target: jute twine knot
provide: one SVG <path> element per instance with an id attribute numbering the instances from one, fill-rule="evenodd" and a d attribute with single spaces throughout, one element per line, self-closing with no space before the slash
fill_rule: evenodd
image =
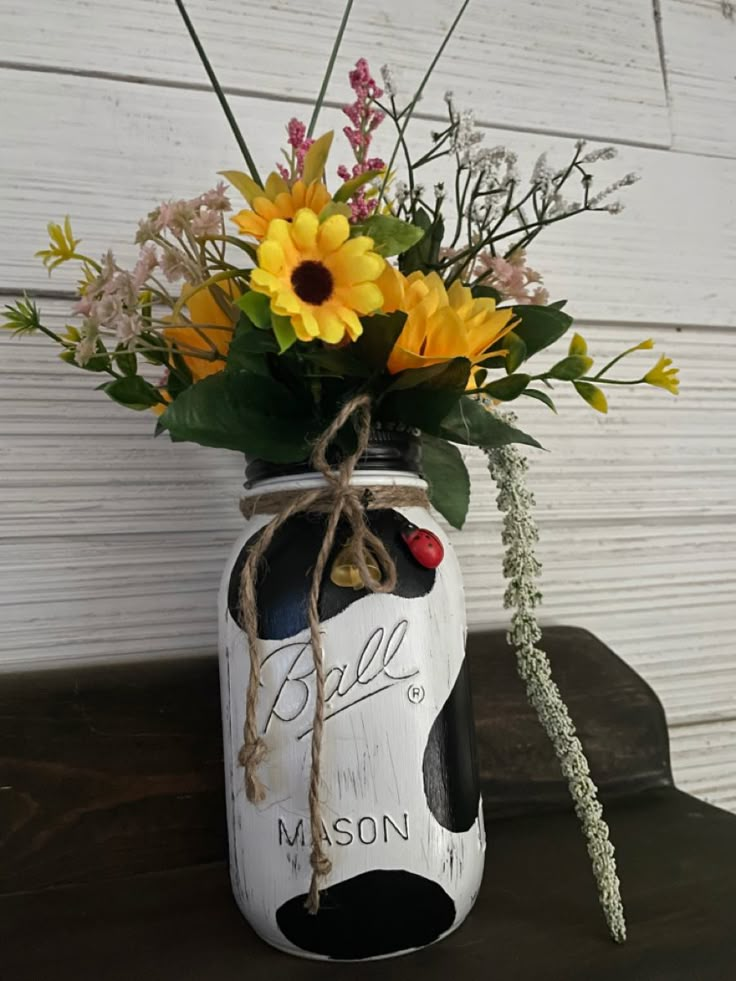
<path id="1" fill-rule="evenodd" d="M 359 571 L 363 584 L 373 593 L 390 593 L 395 589 L 397 576 L 395 564 L 382 541 L 367 527 L 362 489 L 350 485 L 356 464 L 367 448 L 371 426 L 370 397 L 362 394 L 348 401 L 313 446 L 311 464 L 325 479 L 327 487 L 296 493 L 265 526 L 249 552 L 241 577 L 241 609 L 249 650 L 250 665 L 244 731 L 244 743 L 237 757 L 245 772 L 245 789 L 249 802 L 258 803 L 265 799 L 266 789 L 258 777 L 258 768 L 266 754 L 266 744 L 257 731 L 256 709 L 260 682 L 261 663 L 258 654 L 258 625 L 256 587 L 259 566 L 279 529 L 293 516 L 316 507 L 329 515 L 323 540 L 312 572 L 308 601 L 308 621 L 315 674 L 315 702 L 311 744 L 311 765 L 309 779 L 309 808 L 311 843 L 310 862 L 312 873 L 306 907 L 313 915 L 319 911 L 319 881 L 330 873 L 332 865 L 322 846 L 323 831 L 319 798 L 322 742 L 325 710 L 325 674 L 320 630 L 319 609 L 320 588 L 327 561 L 334 545 L 339 521 L 345 517 L 351 528 L 351 559 Z M 356 449 L 333 471 L 327 460 L 327 452 L 338 433 L 349 420 L 353 423 L 357 437 Z M 380 580 L 376 581 L 368 565 L 369 560 L 375 561 L 380 571 Z"/>

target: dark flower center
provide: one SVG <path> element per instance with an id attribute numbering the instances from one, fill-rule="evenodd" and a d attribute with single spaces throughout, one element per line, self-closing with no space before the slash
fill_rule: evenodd
<path id="1" fill-rule="evenodd" d="M 332 295 L 333 287 L 333 278 L 329 270 L 319 262 L 309 260 L 303 262 L 293 270 L 291 277 L 291 283 L 295 292 L 300 299 L 307 303 L 314 305 L 319 305 L 326 301 Z"/>

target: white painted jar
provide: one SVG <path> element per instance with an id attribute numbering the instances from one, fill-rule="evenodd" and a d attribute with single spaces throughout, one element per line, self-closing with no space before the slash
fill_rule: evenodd
<path id="1" fill-rule="evenodd" d="M 268 749 L 258 774 L 268 793 L 258 805 L 247 801 L 238 753 L 242 744 L 249 665 L 246 637 L 240 625 L 240 575 L 250 541 L 271 518 L 261 513 L 247 522 L 225 568 L 220 595 L 220 663 L 231 878 L 235 898 L 244 916 L 263 940 L 286 952 L 305 957 L 358 960 L 402 954 L 441 939 L 461 924 L 477 897 L 482 877 L 485 845 L 468 674 L 465 659 L 466 622 L 460 569 L 451 545 L 426 508 L 414 507 L 368 511 L 369 525 L 382 539 L 397 565 L 397 588 L 390 596 L 335 586 L 329 579 L 330 559 L 322 588 L 320 609 L 326 677 L 326 707 L 321 759 L 323 840 L 333 871 L 322 881 L 320 912 L 311 915 L 304 906 L 311 878 L 308 793 L 311 725 L 314 707 L 314 673 L 306 610 L 309 577 L 323 534 L 325 515 L 297 515 L 285 525 L 269 548 L 258 588 L 261 679 L 256 722 Z M 393 437 L 395 445 L 370 448 L 352 480 L 356 486 L 423 487 L 412 443 Z M 324 479 L 316 473 L 274 473 L 275 469 L 259 464 L 249 466 L 247 495 L 318 487 Z M 400 536 L 406 520 L 439 536 L 446 554 L 436 571 L 419 566 Z M 340 528 L 333 555 L 346 543 L 347 529 Z"/>

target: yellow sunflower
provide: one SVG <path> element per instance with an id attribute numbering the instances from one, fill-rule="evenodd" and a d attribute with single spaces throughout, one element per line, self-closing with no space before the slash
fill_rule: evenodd
<path id="1" fill-rule="evenodd" d="M 251 210 L 247 209 L 242 210 L 231 219 L 238 227 L 240 233 L 258 239 L 264 238 L 270 221 L 278 218 L 292 221 L 298 210 L 308 208 L 318 214 L 332 199 L 325 185 L 319 179 L 308 184 L 298 179 L 291 187 L 278 173 L 271 173 L 266 181 L 265 188 L 261 188 L 253 182 L 246 195 Z"/>
<path id="2" fill-rule="evenodd" d="M 305 208 L 298 210 L 292 222 L 277 218 L 271 221 L 266 234 L 258 249 L 258 267 L 251 272 L 251 288 L 270 297 L 272 312 L 290 318 L 297 337 L 304 342 L 319 338 L 331 344 L 339 343 L 347 335 L 353 341 L 363 332 L 359 316 L 374 313 L 382 307 L 383 296 L 376 282 L 385 268 L 385 260 L 372 249 L 374 240 L 365 236 L 350 238 L 350 226 L 343 214 L 332 215 L 321 223 L 313 210 Z"/>
<path id="3" fill-rule="evenodd" d="M 163 335 L 176 348 L 178 344 L 183 346 L 182 359 L 190 370 L 194 383 L 223 370 L 235 324 L 237 309 L 231 316 L 224 311 L 210 289 L 196 290 L 190 283 L 182 286 L 182 295 L 186 297 L 188 318 L 192 325 L 164 327 Z M 220 284 L 220 288 L 236 300 L 240 291 L 230 280 Z M 212 350 L 213 344 L 220 358 L 210 360 L 185 351 L 192 348 L 206 353 Z M 163 388 L 158 390 L 167 403 L 171 401 L 167 389 Z M 159 404 L 152 409 L 158 415 L 162 413 L 166 406 Z"/>
<path id="4" fill-rule="evenodd" d="M 515 323 L 512 309 L 497 310 L 493 298 L 472 296 L 471 290 L 457 281 L 447 290 L 439 274 L 415 272 L 404 280 L 403 296 L 396 307 L 407 313 L 407 319 L 388 360 L 388 372 L 395 374 L 407 369 L 426 367 L 443 363 L 458 357 L 467 358 L 474 366 L 485 358 L 490 347 L 511 330 Z M 475 367 L 468 382 L 468 389 L 475 388 Z M 507 353 L 499 350 L 499 355 Z"/>

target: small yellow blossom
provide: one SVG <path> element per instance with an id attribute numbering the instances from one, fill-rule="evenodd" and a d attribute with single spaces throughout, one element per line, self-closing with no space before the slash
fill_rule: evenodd
<path id="1" fill-rule="evenodd" d="M 679 394 L 679 389 L 678 368 L 671 368 L 672 360 L 662 355 L 655 366 L 644 376 L 643 381 L 648 384 L 665 389 L 675 395 Z"/>
<path id="2" fill-rule="evenodd" d="M 48 224 L 47 229 L 50 241 L 47 249 L 36 251 L 35 256 L 42 259 L 44 265 L 50 273 L 55 268 L 65 262 L 73 259 L 80 258 L 76 253 L 76 249 L 81 240 L 74 239 L 69 216 L 65 216 L 64 225 L 52 222 Z"/>
<path id="3" fill-rule="evenodd" d="M 374 313 L 382 308 L 383 296 L 377 282 L 386 265 L 384 259 L 373 250 L 373 240 L 366 236 L 350 237 L 350 224 L 343 214 L 335 214 L 320 222 L 313 209 L 301 208 L 291 222 L 278 218 L 271 220 L 264 238 L 258 248 L 258 267 L 251 272 L 250 288 L 270 297 L 272 313 L 289 318 L 299 341 L 308 341 L 319 338 L 330 344 L 340 343 L 346 335 L 353 341 L 363 332 L 359 316 Z"/>
<path id="4" fill-rule="evenodd" d="M 490 347 L 512 330 L 515 322 L 512 309 L 497 310 L 493 298 L 472 296 L 471 290 L 456 280 L 447 290 L 439 274 L 415 272 L 404 280 L 404 294 L 398 307 L 407 313 L 407 319 L 388 360 L 388 371 L 393 374 L 411 368 L 426 367 L 443 363 L 459 357 L 467 358 L 474 366 L 485 358 Z M 474 367 L 467 388 L 476 388 L 474 377 L 478 370 Z M 499 357 L 507 352 L 498 350 Z"/>

